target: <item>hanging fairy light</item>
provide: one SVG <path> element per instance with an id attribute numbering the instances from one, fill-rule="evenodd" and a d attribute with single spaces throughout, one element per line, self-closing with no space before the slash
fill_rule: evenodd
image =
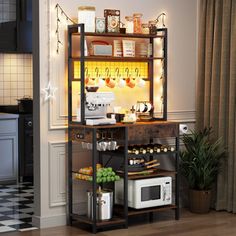
<path id="1" fill-rule="evenodd" d="M 156 26 L 157 24 L 158 28 L 164 28 L 166 27 L 165 22 L 166 15 L 163 11 L 162 13 L 158 15 L 155 21 L 156 21 Z M 160 27 L 159 26 L 160 24 Z"/>
<path id="2" fill-rule="evenodd" d="M 60 26 L 61 20 L 60 16 L 61 17 L 65 18 L 67 22 L 71 22 L 73 24 L 77 24 L 76 22 L 69 17 L 58 3 L 57 3 L 55 7 L 56 9 L 57 16 L 56 31 L 55 31 L 57 38 L 57 45 L 56 52 L 59 53 L 60 47 L 61 44 L 62 46 L 62 42 L 60 36 Z M 59 14 L 60 12 L 61 14 L 61 15 Z"/>

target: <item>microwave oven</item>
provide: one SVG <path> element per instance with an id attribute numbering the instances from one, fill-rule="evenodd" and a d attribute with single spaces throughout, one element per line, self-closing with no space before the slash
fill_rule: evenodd
<path id="1" fill-rule="evenodd" d="M 151 207 L 161 206 L 171 204 L 172 200 L 172 178 L 168 176 L 169 177 L 163 177 L 151 178 L 135 180 L 128 180 L 128 207 L 139 209 Z M 118 204 L 123 205 L 124 201 L 124 192 L 123 179 L 121 178 L 120 180 L 115 182 L 115 203 Z"/>

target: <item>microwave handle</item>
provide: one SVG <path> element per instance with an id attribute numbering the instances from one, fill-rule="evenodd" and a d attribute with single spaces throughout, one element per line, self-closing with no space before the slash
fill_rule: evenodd
<path id="1" fill-rule="evenodd" d="M 162 184 L 163 196 L 163 201 L 167 200 L 166 199 L 166 185 L 164 184 Z"/>

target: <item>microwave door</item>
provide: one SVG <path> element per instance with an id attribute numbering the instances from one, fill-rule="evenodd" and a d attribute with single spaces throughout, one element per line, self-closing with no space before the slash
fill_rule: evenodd
<path id="1" fill-rule="evenodd" d="M 161 198 L 161 185 L 154 185 L 156 186 L 151 186 L 141 187 L 141 202 L 144 202 L 154 200 L 160 200 Z"/>

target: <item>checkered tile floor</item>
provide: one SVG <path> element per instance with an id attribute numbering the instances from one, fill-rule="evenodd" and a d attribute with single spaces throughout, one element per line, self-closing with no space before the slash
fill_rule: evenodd
<path id="1" fill-rule="evenodd" d="M 32 226 L 33 205 L 34 201 L 34 192 L 32 184 L 33 183 L 27 182 L 23 183 L 19 183 L 18 185 L 0 185 L 0 233 L 4 232 L 17 231 L 24 231 L 36 229 L 36 228 Z"/>

